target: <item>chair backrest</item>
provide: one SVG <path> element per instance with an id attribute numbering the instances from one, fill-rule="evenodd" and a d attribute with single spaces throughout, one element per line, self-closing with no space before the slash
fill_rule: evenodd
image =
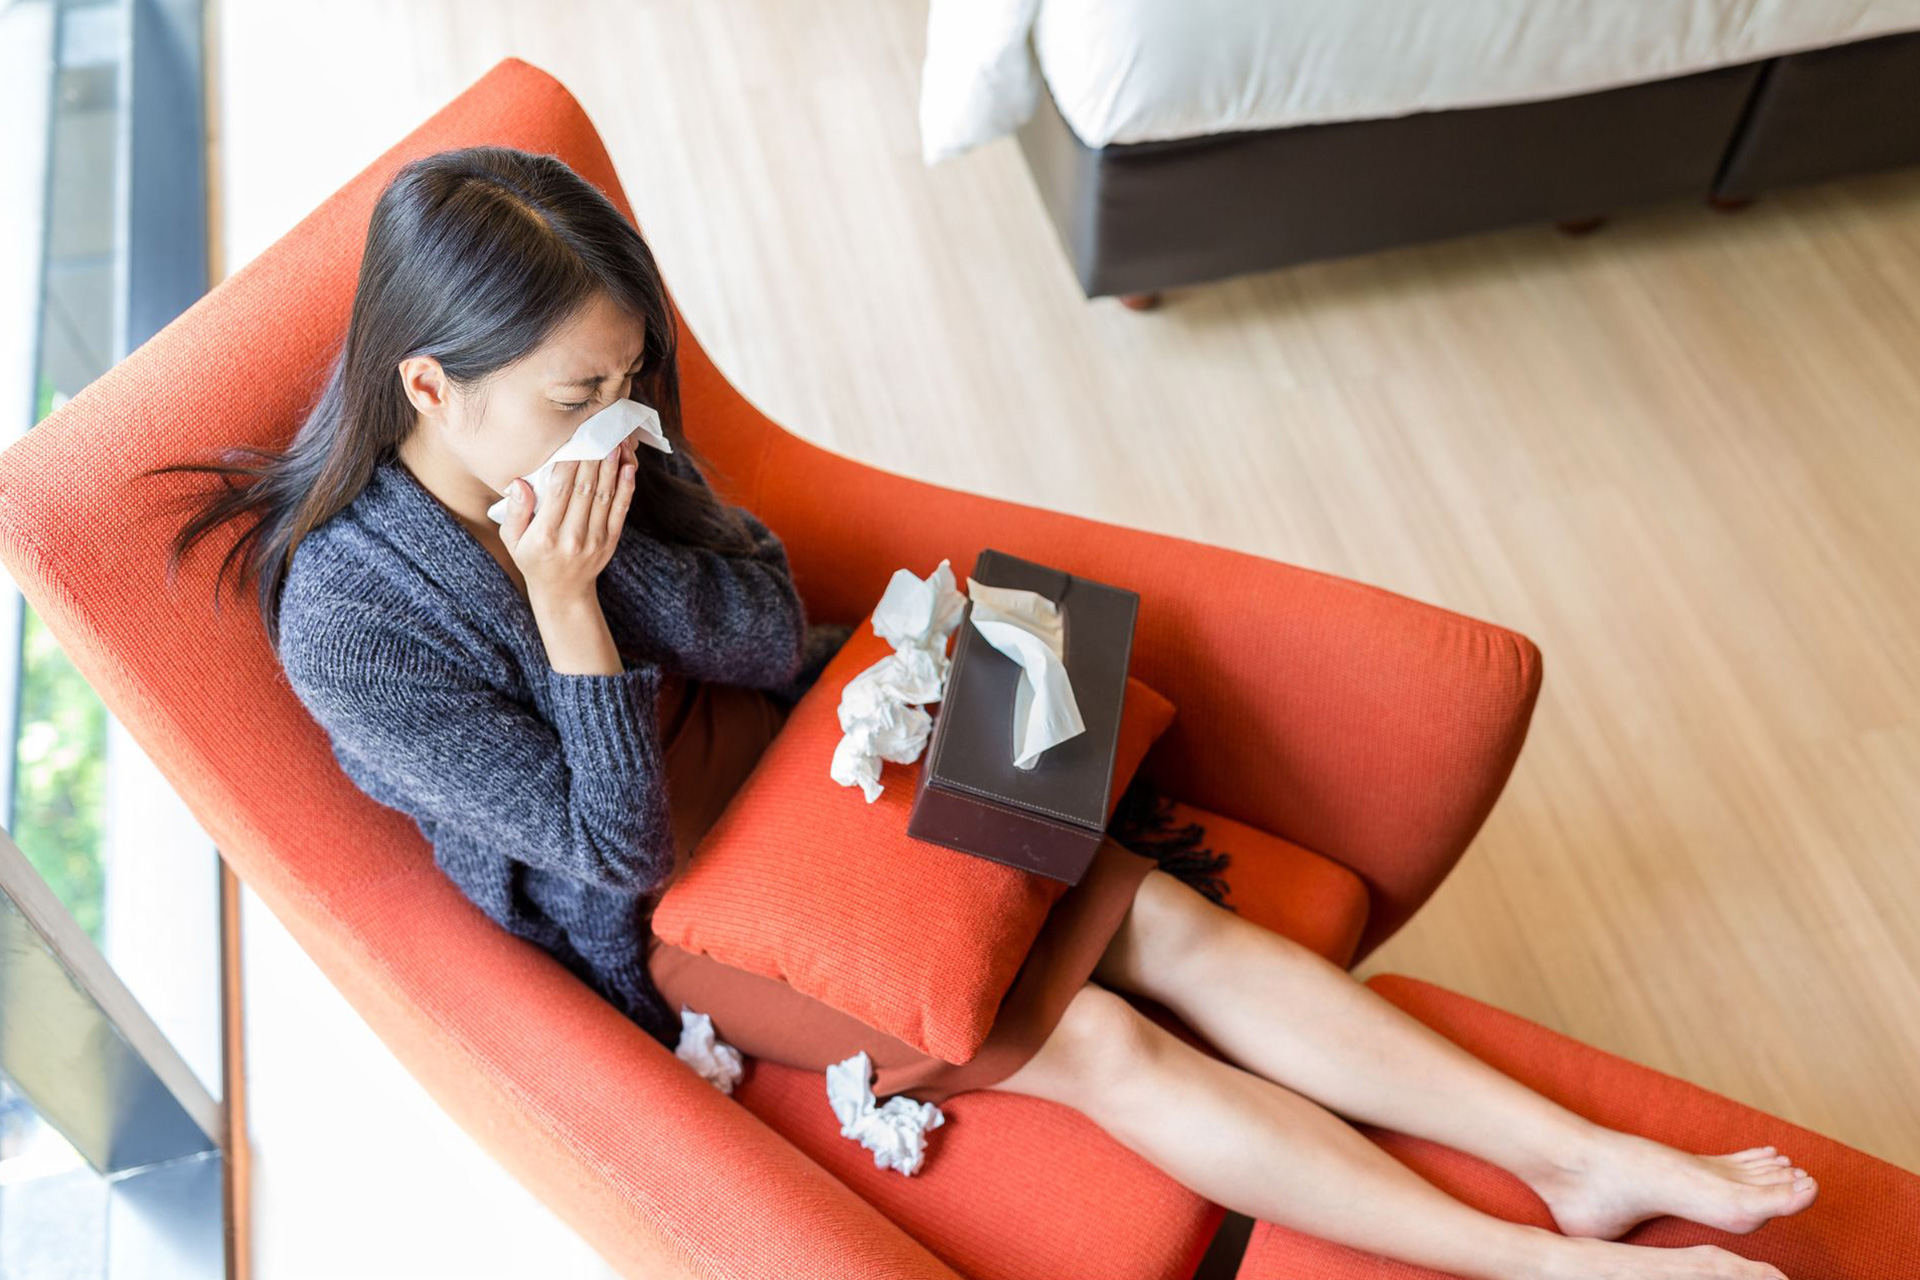
<path id="1" fill-rule="evenodd" d="M 223 444 L 284 447 L 324 379 L 345 332 L 368 218 L 379 191 L 402 164 L 426 153 L 485 141 L 559 155 L 633 217 L 596 130 L 567 90 L 544 72 L 510 57 L 348 183 L 280 239 L 6 450 L 0 468 L 0 558 L 84 677 L 162 769 L 248 885 L 267 893 L 313 894 L 334 908 L 345 908 L 384 879 L 429 864 L 427 844 L 402 816 L 366 799 L 337 772 L 320 731 L 288 689 L 250 595 L 227 591 L 215 609 L 212 576 L 236 528 L 201 543 L 171 586 L 164 573 L 167 544 L 182 516 L 178 502 L 205 478 L 138 476 L 149 465 L 207 456 Z M 716 464 L 715 486 L 736 498 L 772 425 L 747 405 L 701 351 L 676 307 L 689 434 Z M 248 369 L 246 399 L 233 396 L 232 369 Z"/>
<path id="2" fill-rule="evenodd" d="M 744 1109 L 714 1089 L 538 948 L 501 932 L 434 867 L 429 846 L 408 818 L 365 797 L 340 770 L 324 736 L 287 685 L 249 590 L 213 606 L 213 573 L 237 529 L 202 542 L 170 587 L 164 566 L 182 495 L 204 477 L 139 477 L 143 469 L 241 443 L 283 448 L 324 379 L 347 325 L 369 213 L 385 182 L 411 158 L 484 142 L 558 155 L 634 218 L 600 138 L 576 99 L 553 77 L 514 57 L 502 61 L 273 244 L 0 455 L 0 559 L 79 671 L 160 769 L 236 871 L 449 1114 L 608 1257 L 632 1275 L 708 1274 L 717 1261 L 746 1272 L 804 1274 L 849 1238 L 877 1243 L 871 1275 L 953 1273 Z M 675 306 L 688 433 L 713 463 L 716 489 L 744 501 L 773 426 L 730 386 L 700 348 Z M 743 1170 L 810 1203 L 775 1233 L 711 1223 L 711 1190 Z M 246 401 L 232 396 L 233 369 L 248 369 Z M 700 1224 L 700 1258 L 691 1250 L 689 1224 Z"/>

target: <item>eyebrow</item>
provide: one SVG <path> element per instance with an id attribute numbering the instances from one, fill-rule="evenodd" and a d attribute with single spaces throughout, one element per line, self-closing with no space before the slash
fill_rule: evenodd
<path id="1" fill-rule="evenodd" d="M 570 388 L 596 386 L 619 375 L 587 375 L 575 378 L 556 381 L 550 385 L 555 388 Z M 644 346 L 642 353 L 636 357 L 628 371 L 629 376 L 638 372 L 644 362 L 645 354 Z"/>

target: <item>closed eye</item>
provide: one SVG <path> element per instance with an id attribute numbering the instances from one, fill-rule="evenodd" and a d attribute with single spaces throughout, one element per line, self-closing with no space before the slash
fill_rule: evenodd
<path id="1" fill-rule="evenodd" d="M 555 402 L 557 406 L 567 413 L 575 412 L 594 402 L 592 397 L 580 401 L 571 403 Z M 631 394 L 633 384 L 645 369 L 641 369 L 629 374 L 627 381 L 627 394 Z"/>

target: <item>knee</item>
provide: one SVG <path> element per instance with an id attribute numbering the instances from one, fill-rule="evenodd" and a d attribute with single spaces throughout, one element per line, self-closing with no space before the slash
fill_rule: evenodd
<path id="1" fill-rule="evenodd" d="M 1236 913 L 1227 911 L 1175 876 L 1156 869 L 1143 876 L 1123 923 L 1096 968 L 1095 977 L 1108 986 L 1149 996 L 1172 1007 L 1197 985 L 1210 981 L 1221 971 L 1223 948 L 1244 940 L 1244 930 L 1252 926 Z"/>
<path id="2" fill-rule="evenodd" d="M 1077 991 L 1038 1053 L 998 1087 L 1043 1096 L 1085 1109 L 1087 1104 L 1150 1075 L 1156 1056 L 1170 1037 L 1122 996 L 1092 981 Z"/>
<path id="3" fill-rule="evenodd" d="M 1151 939 L 1154 949 L 1169 961 L 1190 955 L 1216 942 L 1236 924 L 1245 921 L 1211 901 L 1191 885 L 1169 873 L 1158 869 L 1147 872 L 1137 890 L 1129 915 L 1136 917 L 1140 935 Z"/>

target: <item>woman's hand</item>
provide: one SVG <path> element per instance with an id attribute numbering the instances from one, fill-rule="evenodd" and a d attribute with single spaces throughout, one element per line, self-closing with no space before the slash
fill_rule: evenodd
<path id="1" fill-rule="evenodd" d="M 599 462 L 571 460 L 556 464 L 549 475 L 548 490 L 535 507 L 531 485 L 523 478 L 514 480 L 510 494 L 512 505 L 500 531 L 503 540 L 526 581 L 530 601 L 540 607 L 596 598 L 595 583 L 617 547 L 635 487 L 636 455 L 632 441 L 624 441 Z"/>

